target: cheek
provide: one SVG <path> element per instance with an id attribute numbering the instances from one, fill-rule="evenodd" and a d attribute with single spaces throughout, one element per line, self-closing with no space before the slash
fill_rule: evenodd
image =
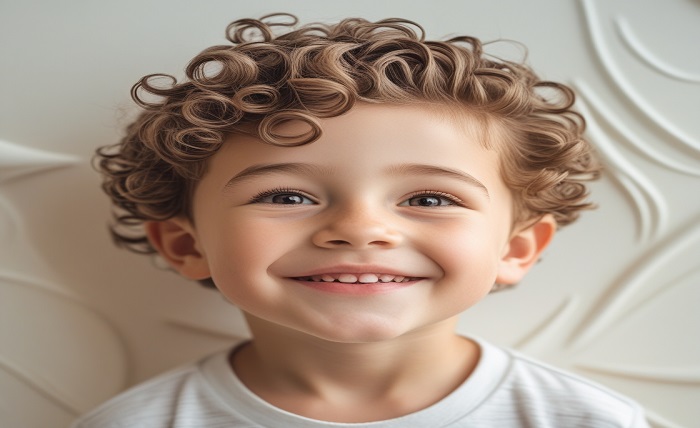
<path id="1" fill-rule="evenodd" d="M 468 280 L 471 286 L 478 286 L 481 284 L 491 284 L 497 273 L 499 260 L 493 250 L 471 238 L 467 238 L 463 241 L 453 246 L 449 254 L 445 254 L 444 261 L 444 268 L 446 276 L 458 278 L 462 281 Z"/>
<path id="2" fill-rule="evenodd" d="M 497 273 L 501 250 L 498 244 L 501 240 L 493 224 L 475 222 L 458 224 L 443 227 L 431 234 L 432 238 L 429 242 L 429 247 L 426 252 L 442 269 L 446 279 L 452 279 L 456 281 L 457 286 L 468 283 L 468 288 L 477 292 L 481 286 L 488 287 L 492 286 Z"/>
<path id="3" fill-rule="evenodd" d="M 241 290 L 245 288 L 243 284 L 263 283 L 269 274 L 269 268 L 293 246 L 298 244 L 298 228 L 291 228 L 260 219 L 240 218 L 232 215 L 223 222 L 216 222 L 217 226 L 209 228 L 205 245 L 208 261 L 214 281 L 224 290 Z"/>
<path id="4" fill-rule="evenodd" d="M 207 248 L 212 249 L 209 260 L 212 271 L 244 274 L 265 262 L 269 256 L 270 249 L 274 247 L 274 243 L 270 239 L 272 235 L 264 228 L 258 228 L 251 224 L 246 227 L 231 227 L 223 228 L 214 232 L 216 236 L 211 240 L 215 243 Z"/>

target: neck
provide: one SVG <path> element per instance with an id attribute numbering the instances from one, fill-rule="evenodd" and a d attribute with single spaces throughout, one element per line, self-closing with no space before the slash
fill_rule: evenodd
<path id="1" fill-rule="evenodd" d="M 345 343 L 331 342 L 295 331 L 286 330 L 262 320 L 249 317 L 248 322 L 254 337 L 253 341 L 233 356 L 233 367 L 241 381 L 259 397 L 280 408 L 309 417 L 340 422 L 362 422 L 396 417 L 425 408 L 445 397 L 467 378 L 475 366 L 479 356 L 478 346 L 454 333 L 455 319 L 430 326 L 390 340 L 370 343 Z"/>

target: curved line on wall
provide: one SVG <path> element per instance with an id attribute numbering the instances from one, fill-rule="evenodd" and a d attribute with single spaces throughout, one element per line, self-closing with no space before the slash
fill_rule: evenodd
<path id="1" fill-rule="evenodd" d="M 628 303 L 633 295 L 637 294 L 648 283 L 655 272 L 672 262 L 675 258 L 689 247 L 700 242 L 700 218 L 697 218 L 686 227 L 680 227 L 677 233 L 657 248 L 653 248 L 627 271 L 603 297 L 595 304 L 579 326 L 572 337 L 569 347 L 579 349 L 587 345 L 604 332 L 610 329 L 623 314 L 628 313 L 630 308 Z M 664 284 L 653 288 L 657 289 L 668 285 Z"/>
<path id="2" fill-rule="evenodd" d="M 663 233 L 667 227 L 669 215 L 666 201 L 655 185 L 642 174 L 628 161 L 624 157 L 615 146 L 615 145 L 594 119 L 592 112 L 586 103 L 581 103 L 577 106 L 588 119 L 587 133 L 595 144 L 607 164 L 611 166 L 610 170 L 612 177 L 622 188 L 628 198 L 634 205 L 638 223 L 638 239 L 643 242 L 655 239 Z"/>
<path id="3" fill-rule="evenodd" d="M 661 115 L 653 108 L 649 104 L 646 100 L 635 91 L 623 76 L 621 72 L 616 66 L 611 54 L 606 48 L 606 44 L 603 38 L 603 31 L 598 20 L 593 0 L 580 0 L 592 42 L 599 59 L 610 78 L 623 95 L 627 97 L 632 105 L 645 116 L 654 125 L 660 130 L 672 137 L 674 141 L 681 143 L 683 147 L 691 150 L 695 156 L 700 157 L 700 141 L 696 141 L 693 137 L 687 134 Z"/>
<path id="4" fill-rule="evenodd" d="M 22 146 L 2 140 L 0 140 L 0 183 L 8 182 L 23 176 L 29 175 L 47 170 L 68 166 L 79 162 L 80 158 L 70 155 L 50 152 L 34 148 Z"/>
<path id="5" fill-rule="evenodd" d="M 665 417 L 651 410 L 647 407 L 644 408 L 646 418 L 653 428 L 688 428 L 669 420 Z"/>
<path id="6" fill-rule="evenodd" d="M 69 395 L 62 391 L 58 391 L 50 382 L 46 381 L 36 374 L 29 373 L 21 369 L 12 363 L 4 359 L 0 355 L 0 369 L 8 373 L 62 409 L 76 417 L 82 413 L 78 406 L 65 396 Z"/>
<path id="7" fill-rule="evenodd" d="M 48 293 L 76 304 L 90 312 L 101 321 L 111 331 L 115 338 L 120 344 L 121 349 L 125 348 L 124 343 L 116 328 L 111 323 L 108 318 L 103 315 L 90 306 L 77 295 L 64 289 L 36 279 L 31 279 L 21 275 L 0 269 L 0 280 L 4 280 L 18 284 L 28 286 L 37 290 Z M 122 356 L 125 362 L 127 358 L 126 353 Z"/>
<path id="8" fill-rule="evenodd" d="M 236 341 L 236 342 L 244 339 L 243 337 L 223 332 L 211 327 L 197 325 L 191 322 L 171 319 L 167 319 L 163 322 L 169 326 L 184 331 L 198 335 L 226 341 L 227 342 Z"/>
<path id="9" fill-rule="evenodd" d="M 21 218 L 9 202 L 0 193 L 0 240 L 5 243 L 8 243 L 13 238 L 19 235 L 18 231 L 22 226 Z"/>
<path id="10" fill-rule="evenodd" d="M 658 225 L 659 219 L 659 215 L 654 213 L 653 207 L 660 206 L 651 202 L 653 198 L 645 194 L 645 188 L 627 175 L 624 171 L 614 170 L 611 174 L 613 181 L 618 184 L 637 208 L 635 214 L 638 221 L 637 238 L 640 243 L 645 243 L 650 241 L 654 237 L 658 236 L 660 227 Z"/>
<path id="11" fill-rule="evenodd" d="M 658 72 L 671 78 L 682 81 L 694 83 L 700 83 L 700 74 L 696 74 L 684 71 L 666 63 L 660 59 L 644 46 L 633 31 L 627 20 L 624 17 L 618 16 L 614 20 L 618 33 L 620 37 L 630 50 L 634 54 L 647 65 Z"/>
<path id="12" fill-rule="evenodd" d="M 616 118 L 616 114 L 611 109 L 606 106 L 604 101 L 583 81 L 576 79 L 571 84 L 575 89 L 579 96 L 580 100 L 585 101 L 590 107 L 591 112 L 608 127 L 614 130 L 622 139 L 627 145 L 653 162 L 672 171 L 695 177 L 700 177 L 700 168 L 695 169 L 690 166 L 681 163 L 667 156 L 662 152 L 642 143 L 640 138 L 626 125 L 624 121 Z"/>
<path id="13" fill-rule="evenodd" d="M 122 390 L 126 387 L 129 369 L 125 343 L 115 327 L 106 317 L 83 301 L 79 296 L 66 290 L 42 281 L 32 279 L 0 269 L 0 279 L 17 285 L 26 286 L 68 301 L 81 307 L 93 315 L 96 319 L 100 320 L 107 331 L 111 332 L 113 338 L 116 344 L 115 348 L 121 350 L 121 355 L 117 356 L 120 361 L 121 374 L 119 376 L 121 382 L 118 389 Z"/>
<path id="14" fill-rule="evenodd" d="M 563 320 L 569 318 L 575 311 L 578 306 L 579 301 L 577 297 L 572 295 L 563 300 L 549 315 L 513 345 L 513 347 L 523 352 L 531 354 L 535 353 L 534 349 L 538 344 L 543 342 L 551 344 L 556 343 L 552 338 L 566 330 L 566 324 Z"/>
<path id="15" fill-rule="evenodd" d="M 589 363 L 576 363 L 573 367 L 590 372 L 621 378 L 628 378 L 634 380 L 663 383 L 700 386 L 700 366 L 678 367 L 666 367 L 617 365 Z"/>
<path id="16" fill-rule="evenodd" d="M 28 286 L 35 289 L 52 294 L 61 298 L 66 299 L 81 306 L 98 315 L 102 320 L 107 321 L 84 302 L 81 299 L 78 295 L 56 286 L 49 283 L 26 277 L 16 273 L 0 269 L 0 280 L 6 280 L 9 282 Z"/>
<path id="17" fill-rule="evenodd" d="M 640 301 L 626 311 L 622 316 L 625 317 L 630 315 L 639 310 L 652 300 L 657 298 L 666 291 L 668 291 L 678 284 L 682 283 L 685 278 L 692 277 L 699 273 L 700 273 L 700 265 L 699 265 L 680 273 L 682 274 L 677 275 L 672 279 L 666 282 Z"/>

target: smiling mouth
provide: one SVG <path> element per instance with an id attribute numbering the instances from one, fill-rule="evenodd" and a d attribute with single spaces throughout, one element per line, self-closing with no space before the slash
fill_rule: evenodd
<path id="1" fill-rule="evenodd" d="M 343 273 L 339 274 L 328 274 L 298 277 L 291 278 L 300 281 L 321 282 L 332 283 L 357 284 L 391 283 L 402 283 L 420 280 L 422 278 L 387 274 L 380 274 L 368 273 L 358 274 Z"/>

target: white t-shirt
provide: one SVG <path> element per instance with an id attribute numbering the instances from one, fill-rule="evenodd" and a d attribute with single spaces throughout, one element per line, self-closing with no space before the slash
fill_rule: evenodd
<path id="1" fill-rule="evenodd" d="M 334 423 L 315 420 L 293 414 L 270 405 L 249 391 L 236 376 L 228 362 L 230 352 L 220 352 L 191 365 L 166 373 L 133 388 L 107 402 L 74 423 L 73 428 L 225 428 L 420 428 L 492 427 L 503 428 L 528 427 L 544 428 L 549 427 L 565 428 L 648 427 L 641 407 L 631 400 L 592 382 L 476 339 L 481 348 L 481 357 L 471 376 L 459 387 L 441 401 L 423 410 L 395 419 L 366 423 Z"/>

